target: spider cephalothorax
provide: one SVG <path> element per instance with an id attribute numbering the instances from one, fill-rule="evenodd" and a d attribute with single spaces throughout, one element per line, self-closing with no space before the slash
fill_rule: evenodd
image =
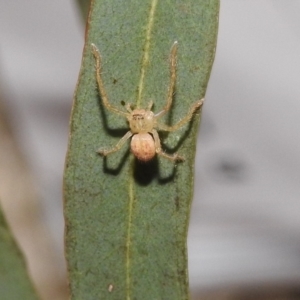
<path id="1" fill-rule="evenodd" d="M 129 121 L 129 126 L 132 132 L 132 133 L 136 133 L 149 132 L 154 128 L 155 124 L 155 118 L 154 113 L 150 110 L 140 109 L 136 109 L 131 112 L 131 114 L 127 117 L 128 123 Z"/>
<path id="2" fill-rule="evenodd" d="M 99 90 L 104 106 L 109 110 L 119 115 L 126 117 L 129 123 L 130 129 L 112 149 L 99 149 L 98 151 L 101 155 L 105 156 L 119 150 L 127 140 L 131 137 L 131 151 L 140 161 L 149 161 L 157 154 L 173 161 L 182 161 L 185 159 L 176 153 L 172 155 L 167 154 L 162 151 L 160 140 L 157 130 L 168 131 L 170 132 L 178 129 L 189 121 L 192 117 L 195 111 L 202 106 L 204 99 L 199 100 L 194 103 L 185 117 L 173 126 L 169 126 L 159 123 L 158 119 L 167 113 L 171 107 L 176 77 L 176 56 L 178 43 L 176 41 L 173 45 L 171 50 L 170 63 L 171 78 L 167 98 L 167 102 L 164 108 L 156 114 L 151 110 L 153 103 L 151 101 L 146 109 L 137 108 L 132 111 L 130 103 L 126 105 L 127 112 L 120 110 L 109 103 L 104 87 L 101 76 L 101 58 L 100 53 L 96 46 L 92 43 L 92 50 L 96 60 L 96 74 Z"/>

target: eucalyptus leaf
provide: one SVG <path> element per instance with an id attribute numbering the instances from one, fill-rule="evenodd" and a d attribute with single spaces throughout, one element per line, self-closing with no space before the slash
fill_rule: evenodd
<path id="1" fill-rule="evenodd" d="M 192 104 L 204 97 L 215 53 L 218 22 L 219 0 L 168 1 L 164 0 L 140 1 L 94 0 L 91 6 L 81 70 L 75 95 L 71 119 L 69 147 L 66 162 L 64 182 L 66 233 L 66 256 L 68 265 L 71 299 L 113 299 L 142 300 L 165 299 L 180 300 L 189 298 L 186 239 L 194 184 L 194 162 L 197 132 L 200 114 L 195 114 L 192 120 L 180 130 L 168 134 L 160 133 L 163 149 L 170 154 L 177 152 L 185 158 L 184 162 L 176 164 L 162 157 L 157 157 L 148 163 L 141 163 L 130 154 L 128 143 L 119 151 L 104 158 L 97 154 L 97 148 L 114 146 L 128 130 L 126 119 L 107 110 L 100 97 L 96 81 L 95 59 L 92 53 L 92 42 L 99 49 L 102 59 L 101 74 L 109 101 L 120 110 L 126 111 L 125 104 L 130 102 L 134 106 L 145 108 L 151 99 L 154 104 L 153 111 L 158 112 L 165 106 L 170 78 L 169 57 L 172 44 L 178 41 L 176 90 L 170 112 L 162 120 L 167 125 L 174 124 L 186 115 Z"/>
<path id="2" fill-rule="evenodd" d="M 29 278 L 23 256 L 17 246 L 8 227 L 5 219 L 0 208 L 0 300 L 34 300 L 38 299 L 38 297 Z"/>
<path id="3" fill-rule="evenodd" d="M 92 0 L 76 0 L 77 3 L 80 9 L 80 11 L 84 20 L 86 20 L 88 16 L 89 9 L 91 1 Z"/>

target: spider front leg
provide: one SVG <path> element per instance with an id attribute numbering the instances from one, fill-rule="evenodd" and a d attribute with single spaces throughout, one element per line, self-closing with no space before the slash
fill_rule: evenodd
<path id="1" fill-rule="evenodd" d="M 102 79 L 101 74 L 101 57 L 100 52 L 97 47 L 93 44 L 91 44 L 93 54 L 96 60 L 96 76 L 99 90 L 104 106 L 109 110 L 117 114 L 125 116 L 128 116 L 128 113 L 122 111 L 116 108 L 112 105 L 109 102 L 107 96 Z"/>
<path id="2" fill-rule="evenodd" d="M 121 149 L 121 148 L 128 139 L 133 135 L 131 131 L 128 131 L 114 147 L 110 149 L 104 149 L 100 148 L 97 152 L 100 154 L 104 156 L 106 156 L 112 153 L 116 152 Z"/>
<path id="3" fill-rule="evenodd" d="M 165 106 L 162 111 L 161 111 L 154 116 L 159 117 L 160 117 L 166 114 L 169 110 L 171 106 L 173 98 L 174 93 L 174 89 L 176 80 L 176 67 L 177 49 L 178 43 L 179 42 L 175 41 L 171 49 L 170 60 L 170 80 L 167 97 L 167 101 Z"/>
<path id="4" fill-rule="evenodd" d="M 162 156 L 174 162 L 175 161 L 184 161 L 184 158 L 176 153 L 172 155 L 169 155 L 162 151 L 160 139 L 158 133 L 154 128 L 151 132 L 151 135 L 152 133 L 154 139 L 156 152 L 157 154 Z"/>
<path id="5" fill-rule="evenodd" d="M 172 126 L 170 126 L 162 124 L 157 124 L 157 128 L 164 131 L 168 131 L 170 132 L 175 131 L 181 127 L 188 122 L 189 122 L 193 115 L 196 110 L 200 108 L 203 104 L 204 100 L 204 97 L 203 99 L 196 101 L 191 107 L 189 111 L 184 118 L 179 121 L 179 122 Z"/>

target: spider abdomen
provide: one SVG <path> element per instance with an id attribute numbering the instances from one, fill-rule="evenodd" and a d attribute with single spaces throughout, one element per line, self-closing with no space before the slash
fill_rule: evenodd
<path id="1" fill-rule="evenodd" d="M 135 156 L 138 159 L 145 162 L 150 160 L 154 157 L 156 153 L 155 144 L 152 136 L 148 133 L 140 133 L 133 135 L 133 136 L 131 140 L 131 151 Z"/>

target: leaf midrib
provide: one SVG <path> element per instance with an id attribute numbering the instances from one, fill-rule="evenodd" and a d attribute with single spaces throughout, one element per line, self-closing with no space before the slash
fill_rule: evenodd
<path id="1" fill-rule="evenodd" d="M 130 256 L 132 239 L 131 232 L 133 211 L 134 197 L 134 178 L 132 170 L 133 164 L 132 158 L 128 168 L 132 168 L 129 172 L 129 188 L 128 221 L 127 228 L 126 251 L 126 299 L 129 300 L 131 299 L 131 275 L 130 271 L 131 265 L 131 258 Z M 140 79 L 138 87 L 137 108 L 141 107 L 142 101 L 142 95 L 144 86 L 146 70 L 149 62 L 149 53 L 151 37 L 151 34 L 154 22 L 154 18 L 158 0 L 152 0 L 151 3 L 148 20 L 146 28 L 146 32 L 144 49 L 140 72 Z"/>

